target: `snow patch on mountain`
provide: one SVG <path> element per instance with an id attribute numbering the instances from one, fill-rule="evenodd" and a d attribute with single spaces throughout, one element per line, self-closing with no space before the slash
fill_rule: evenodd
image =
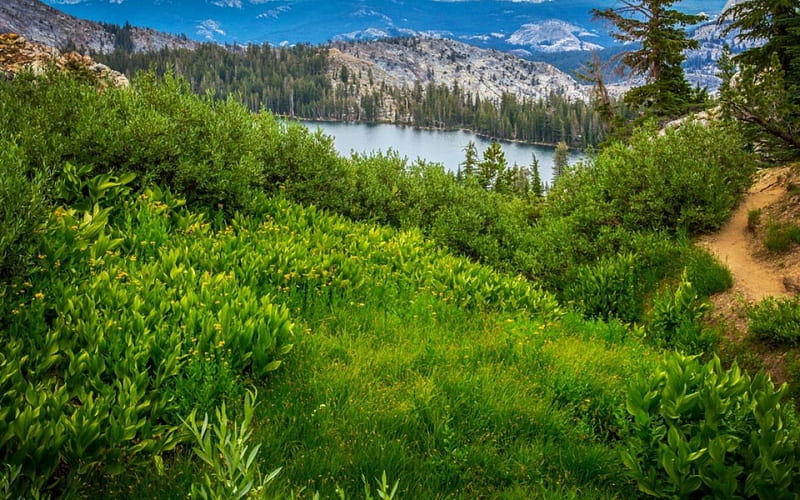
<path id="1" fill-rule="evenodd" d="M 556 19 L 552 19 L 540 22 L 524 24 L 521 28 L 508 37 L 507 42 L 514 45 L 527 47 L 535 51 L 551 53 L 558 52 L 602 50 L 603 46 L 582 39 L 588 37 L 598 36 L 579 26 Z"/>

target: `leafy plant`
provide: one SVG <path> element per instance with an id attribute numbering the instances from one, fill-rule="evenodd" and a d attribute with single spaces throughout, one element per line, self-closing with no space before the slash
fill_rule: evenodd
<path id="1" fill-rule="evenodd" d="M 702 365 L 696 356 L 686 356 L 674 353 L 666 355 L 663 361 L 650 375 L 636 378 L 630 386 L 626 406 L 630 417 L 625 428 L 620 457 L 642 493 L 659 498 L 691 498 L 695 497 L 789 499 L 800 495 L 800 430 L 790 404 L 784 402 L 786 386 L 777 389 L 762 371 L 751 378 L 735 364 L 726 371 L 717 357 Z"/>
<path id="2" fill-rule="evenodd" d="M 198 426 L 196 410 L 193 410 L 184 424 L 195 440 L 194 453 L 205 463 L 209 470 L 204 473 L 202 484 L 192 486 L 192 497 L 216 500 L 238 500 L 243 498 L 264 495 L 264 489 L 280 473 L 281 468 L 275 469 L 265 476 L 261 473 L 257 459 L 261 443 L 251 447 L 252 425 L 257 391 L 249 391 L 245 394 L 242 421 L 232 425 L 229 421 L 225 403 L 215 410 L 215 421 L 210 423 L 207 413 Z"/>
<path id="3" fill-rule="evenodd" d="M 767 297 L 758 304 L 749 308 L 747 313 L 749 321 L 749 334 L 759 339 L 781 345 L 794 345 L 800 343 L 800 298 L 796 297 L 788 298 L 781 298 Z"/>
<path id="4" fill-rule="evenodd" d="M 675 291 L 665 290 L 654 299 L 647 329 L 648 337 L 658 345 L 691 353 L 706 351 L 713 346 L 714 338 L 713 334 L 705 330 L 702 320 L 703 316 L 710 308 L 708 304 L 700 300 L 692 285 L 687 278 L 685 271 L 680 282 Z"/>
<path id="5" fill-rule="evenodd" d="M 581 266 L 577 273 L 575 283 L 569 290 L 570 297 L 577 302 L 587 316 L 605 319 L 616 318 L 628 322 L 633 322 L 639 320 L 642 307 L 642 298 L 638 293 L 637 267 L 636 258 L 633 254 L 625 254 L 618 257 L 604 259 L 591 265 Z"/>
<path id="6" fill-rule="evenodd" d="M 47 220 L 47 189 L 49 178 L 45 169 L 37 169 L 30 171 L 22 149 L 7 139 L 1 139 L 0 144 L 0 223 L 3 229 L 0 233 L 0 276 L 6 277 L 20 273 L 29 264 L 40 238 L 39 226 Z"/>

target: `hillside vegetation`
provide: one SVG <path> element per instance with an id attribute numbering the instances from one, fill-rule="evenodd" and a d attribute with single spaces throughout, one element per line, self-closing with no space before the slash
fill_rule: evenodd
<path id="1" fill-rule="evenodd" d="M 502 188 L 505 171 L 485 168 L 459 179 L 435 165 L 407 163 L 391 155 L 338 157 L 328 138 L 265 113 L 253 114 L 236 101 L 197 97 L 181 79 L 140 74 L 128 89 L 98 89 L 83 77 L 50 73 L 37 77 L 25 74 L 0 82 L 0 264 L 4 283 L 0 304 L 0 492 L 6 496 L 269 498 L 466 498 L 567 498 L 731 496 L 790 498 L 800 493 L 800 433 L 791 405 L 766 377 L 724 368 L 713 354 L 717 333 L 704 327 L 705 296 L 730 286 L 730 274 L 707 253 L 691 245 L 685 235 L 720 227 L 753 171 L 734 127 L 687 125 L 659 134 L 649 127 L 637 131 L 627 145 L 613 144 L 585 163 L 567 169 L 547 197 Z"/>

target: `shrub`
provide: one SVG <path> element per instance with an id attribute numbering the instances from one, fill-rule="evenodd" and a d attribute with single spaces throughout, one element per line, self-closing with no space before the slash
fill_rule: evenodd
<path id="1" fill-rule="evenodd" d="M 788 250 L 792 244 L 800 243 L 800 226 L 791 222 L 782 223 L 771 221 L 767 224 L 764 244 L 767 249 L 773 252 L 784 252 Z"/>
<path id="2" fill-rule="evenodd" d="M 632 254 L 625 254 L 616 257 L 606 258 L 594 264 L 581 266 L 577 273 L 575 284 L 567 290 L 568 296 L 580 306 L 587 317 L 594 318 L 608 319 L 615 317 L 626 322 L 633 322 L 639 320 L 641 315 L 642 303 L 638 288 L 636 257 Z"/>
<path id="3" fill-rule="evenodd" d="M 707 303 L 701 302 L 691 283 L 687 280 L 687 274 L 685 271 L 680 282 L 675 291 L 665 290 L 654 299 L 647 329 L 648 337 L 659 346 L 689 352 L 700 352 L 708 350 L 714 345 L 714 335 L 703 328 L 702 317 L 711 308 Z"/>
<path id="4" fill-rule="evenodd" d="M 758 339 L 777 344 L 788 345 L 796 345 L 800 340 L 800 298 L 796 297 L 792 298 L 779 299 L 772 297 L 767 297 L 758 304 L 748 309 L 749 333 Z"/>
<path id="5" fill-rule="evenodd" d="M 800 430 L 791 406 L 783 403 L 786 385 L 777 390 L 763 371 L 753 377 L 741 372 L 736 363 L 728 370 L 723 369 L 719 359 L 715 357 L 703 366 L 695 356 L 686 356 L 672 353 L 666 356 L 663 362 L 650 375 L 636 378 L 628 389 L 627 410 L 631 417 L 624 429 L 621 456 L 630 476 L 644 493 L 660 498 L 747 498 L 792 499 L 800 495 Z"/>
<path id="6" fill-rule="evenodd" d="M 725 221 L 736 203 L 740 192 L 750 183 L 753 161 L 742 151 L 740 138 L 719 127 L 707 127 L 691 122 L 677 128 L 669 129 L 661 136 L 652 126 L 636 131 L 629 144 L 614 143 L 603 150 L 591 164 L 574 169 L 559 179 L 548 197 L 552 214 L 561 215 L 600 208 L 603 216 L 594 218 L 597 223 L 609 223 L 621 225 L 631 231 L 646 229 L 676 230 L 682 228 L 692 233 L 716 229 Z"/>
<path id="7" fill-rule="evenodd" d="M 20 148 L 10 141 L 0 139 L 0 227 L 0 276 L 9 277 L 20 272 L 29 261 L 38 243 L 39 227 L 47 218 L 47 201 L 48 175 L 41 171 L 30 170 Z"/>

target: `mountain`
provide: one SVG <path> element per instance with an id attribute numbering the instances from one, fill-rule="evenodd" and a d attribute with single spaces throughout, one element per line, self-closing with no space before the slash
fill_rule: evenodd
<path id="1" fill-rule="evenodd" d="M 691 34 L 691 38 L 697 41 L 700 47 L 687 51 L 685 67 L 687 78 L 692 84 L 707 88 L 713 92 L 719 87 L 721 80 L 716 76 L 717 68 L 717 61 L 722 53 L 724 46 L 728 46 L 734 54 L 758 45 L 756 41 L 743 41 L 738 38 L 736 32 L 724 34 L 724 30 L 730 25 L 732 21 L 723 18 L 721 13 L 719 17 L 714 17 L 694 28 Z M 728 0 L 722 12 L 736 4 L 743 0 Z"/>
<path id="2" fill-rule="evenodd" d="M 527 61 L 511 54 L 491 49 L 484 49 L 448 39 L 436 38 L 417 38 L 413 39 L 367 41 L 333 44 L 329 52 L 329 72 L 334 83 L 338 80 L 344 66 L 347 74 L 362 75 L 354 91 L 359 96 L 367 96 L 381 88 L 410 89 L 419 83 L 423 88 L 430 84 L 451 88 L 456 87 L 482 99 L 498 104 L 504 93 L 512 94 L 520 99 L 534 99 L 546 98 L 552 93 L 574 100 L 588 100 L 589 87 L 578 83 L 570 76 L 547 63 Z M 392 103 L 382 103 L 388 117 L 394 113 Z"/>
<path id="3" fill-rule="evenodd" d="M 583 40 L 587 37 L 598 37 L 597 33 L 592 33 L 579 26 L 554 19 L 541 22 L 526 24 L 507 38 L 507 42 L 513 45 L 525 46 L 535 51 L 551 53 L 556 52 L 587 51 L 602 50 L 603 46 Z"/>
<path id="4" fill-rule="evenodd" d="M 51 7 L 38 0 L 4 0 L 0 5 L 0 33 L 14 33 L 22 35 L 28 40 L 59 48 L 75 48 L 79 50 L 104 53 L 112 51 L 117 47 L 122 46 L 134 51 L 154 51 L 165 47 L 174 48 L 194 48 L 197 42 L 151 29 L 134 27 L 127 25 L 123 27 L 107 25 L 74 17 Z"/>
<path id="5" fill-rule="evenodd" d="M 268 43 L 275 45 L 306 42 L 316 44 L 337 40 L 372 39 L 387 36 L 439 35 L 485 47 L 505 50 L 523 48 L 531 52 L 557 50 L 594 50 L 595 45 L 607 47 L 614 44 L 604 25 L 592 21 L 590 9 L 616 6 L 616 0 L 330 0 L 323 2 L 304 0 L 44 0 L 49 4 L 60 8 L 73 15 L 98 21 L 149 26 L 172 33 L 186 33 L 190 38 L 227 43 Z M 679 7 L 688 12 L 720 12 L 725 0 L 684 0 Z"/>

